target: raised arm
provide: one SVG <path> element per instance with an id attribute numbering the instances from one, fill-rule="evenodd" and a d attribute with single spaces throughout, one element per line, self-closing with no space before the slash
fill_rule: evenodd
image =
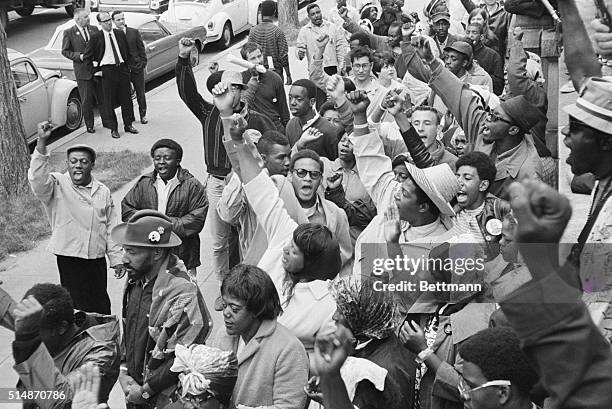
<path id="1" fill-rule="evenodd" d="M 31 157 L 30 166 L 28 170 L 28 180 L 34 194 L 39 200 L 45 204 L 49 203 L 53 195 L 56 181 L 50 172 L 49 161 L 49 156 L 47 152 L 47 142 L 50 135 L 50 130 L 46 130 L 46 123 L 38 123 L 38 136 L 36 148 Z"/>
<path id="2" fill-rule="evenodd" d="M 331 77 L 324 71 L 323 66 L 323 57 L 325 49 L 330 39 L 328 34 L 324 34 L 316 39 L 317 46 L 317 50 L 310 63 L 309 72 L 309 76 L 310 80 L 314 82 L 317 87 L 324 91 L 326 90 L 327 84 Z"/>
<path id="3" fill-rule="evenodd" d="M 571 80 L 576 90 L 580 90 L 582 84 L 588 77 L 601 77 L 601 66 L 598 61 L 585 27 L 574 0 L 559 0 L 558 5 L 563 23 L 563 38 L 565 59 Z"/>
<path id="4" fill-rule="evenodd" d="M 527 55 L 523 47 L 522 40 L 522 33 L 517 36 L 510 50 L 507 70 L 509 91 L 513 95 L 524 95 L 526 99 L 539 108 L 546 105 L 547 97 L 545 89 L 529 78 L 526 69 L 527 59 Z"/>
<path id="5" fill-rule="evenodd" d="M 191 65 L 189 60 L 189 56 L 191 51 L 195 45 L 187 46 L 183 44 L 184 38 L 179 41 L 179 55 L 175 70 L 176 80 L 179 96 L 195 116 L 203 123 L 213 107 L 210 103 L 206 102 L 197 90 L 197 86 Z"/>

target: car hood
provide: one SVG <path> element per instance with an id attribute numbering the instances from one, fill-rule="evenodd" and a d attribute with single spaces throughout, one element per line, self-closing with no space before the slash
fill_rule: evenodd
<path id="1" fill-rule="evenodd" d="M 205 26 L 211 17 L 212 15 L 212 11 L 210 7 L 210 3 L 204 4 L 189 3 L 185 4 L 174 4 L 173 8 L 163 13 L 161 19 L 159 20 L 191 26 Z"/>
<path id="2" fill-rule="evenodd" d="M 71 79 L 74 79 L 73 65 L 72 61 L 62 56 L 60 50 L 51 50 L 40 48 L 27 55 L 35 62 L 35 64 L 40 68 L 49 70 L 60 71 L 61 76 L 65 76 Z"/>

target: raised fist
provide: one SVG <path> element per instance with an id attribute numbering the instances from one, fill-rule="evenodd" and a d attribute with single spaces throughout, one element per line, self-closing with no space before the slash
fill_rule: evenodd
<path id="1" fill-rule="evenodd" d="M 365 114 L 366 111 L 370 103 L 370 101 L 365 91 L 353 91 L 347 94 L 347 98 L 351 105 L 352 112 L 355 114 L 361 113 Z"/>

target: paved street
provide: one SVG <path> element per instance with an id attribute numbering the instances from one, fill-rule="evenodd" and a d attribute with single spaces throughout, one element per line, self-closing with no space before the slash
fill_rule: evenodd
<path id="1" fill-rule="evenodd" d="M 55 151 L 65 151 L 67 147 L 74 143 L 88 143 L 99 151 L 110 151 L 127 149 L 148 152 L 151 145 L 160 138 L 173 138 L 183 146 L 185 153 L 181 164 L 203 182 L 206 178 L 205 167 L 203 161 L 202 132 L 201 125 L 181 101 L 177 92 L 174 78 L 147 92 L 149 124 L 145 125 L 134 123 L 141 133 L 137 135 L 124 135 L 118 140 L 111 139 L 109 131 L 101 127 L 99 117 L 96 121 L 96 134 L 86 134 L 84 127 L 56 141 L 50 147 Z M 0 264 L 0 280 L 4 289 L 16 298 L 21 297 L 33 284 L 41 282 L 59 282 L 59 277 L 54 256 L 45 250 L 46 240 L 33 250 L 9 258 Z M 207 67 L 210 62 L 218 60 L 221 69 L 241 69 L 226 62 L 224 57 L 230 53 L 240 58 L 239 49 L 246 39 L 243 34 L 230 49 L 220 53 L 209 47 L 201 56 L 199 66 L 194 69 L 199 90 L 208 100 L 212 99 L 205 86 L 205 80 L 209 74 Z M 206 230 L 201 233 L 201 255 L 202 265 L 198 270 L 198 283 L 211 310 L 214 302 L 219 293 L 217 280 L 210 272 L 210 233 Z M 12 333 L 0 327 L 0 388 L 13 387 L 17 381 L 17 376 L 12 368 L 13 360 L 11 351 Z M 120 315 L 121 300 L 124 280 L 115 280 L 109 271 L 108 291 L 111 299 L 113 314 Z M 292 74 L 295 79 L 307 77 L 307 67 L 295 59 L 295 48 L 290 48 Z M 125 408 L 124 400 L 118 383 L 111 393 L 109 404 L 113 409 Z M 117 206 L 131 186 L 129 183 L 112 196 Z M 215 323 L 212 331 L 217 330 L 223 325 L 219 314 L 212 311 Z M 2 409 L 18 409 L 21 405 L 0 403 Z M 332 0 L 319 0 L 323 7 L 332 4 Z M 300 19 L 304 18 L 305 9 L 301 9 Z M 31 29 L 29 36 L 35 36 L 35 30 Z M 57 25 L 64 20 L 58 20 Z"/>
<path id="2" fill-rule="evenodd" d="M 53 143 L 52 150 L 63 151 L 73 143 L 88 143 L 100 151 L 130 150 L 148 152 L 152 143 L 161 138 L 173 138 L 184 147 L 183 166 L 188 169 L 200 180 L 204 182 L 206 174 L 203 162 L 202 134 L 201 125 L 179 99 L 174 78 L 168 77 L 148 89 L 147 97 L 150 121 L 148 125 L 134 124 L 141 132 L 137 135 L 123 135 L 119 140 L 111 139 L 109 130 L 103 128 L 97 118 L 95 135 L 84 133 L 84 128 L 66 136 Z M 59 277 L 54 257 L 45 250 L 46 240 L 33 250 L 10 257 L 0 264 L 0 280 L 4 289 L 16 298 L 21 297 L 33 284 L 41 282 L 58 282 Z M 14 11 L 10 13 L 11 23 L 7 40 L 8 46 L 26 53 L 46 44 L 55 27 L 69 19 L 63 9 L 53 10 L 36 8 L 33 17 L 19 18 Z M 210 234 L 206 229 L 201 235 L 201 255 L 202 265 L 199 269 L 198 283 L 211 310 L 218 293 L 218 282 L 210 272 Z M 245 39 L 243 34 L 229 50 L 219 53 L 209 46 L 200 58 L 200 64 L 195 70 L 200 92 L 208 99 L 212 99 L 205 89 L 205 80 L 209 74 L 207 68 L 210 61 L 219 61 L 221 69 L 240 69 L 227 63 L 224 58 L 229 52 L 239 57 L 238 49 Z M 12 368 L 13 362 L 11 351 L 12 333 L 0 327 L 0 388 L 10 388 L 16 384 L 17 376 Z M 566 234 L 568 240 L 575 239 L 582 226 L 588 210 L 588 195 L 571 195 L 574 208 L 574 218 Z M 109 271 L 108 291 L 111 299 L 113 313 L 120 315 L 121 297 L 125 280 L 115 280 Z M 560 190 L 567 194 L 570 175 L 564 163 L 567 151 L 560 143 Z M 293 47 L 290 51 L 291 70 L 294 79 L 307 77 L 307 68 L 303 62 L 297 62 Z M 117 383 L 108 402 L 113 409 L 125 408 L 123 396 Z M 132 184 L 128 184 L 113 195 L 115 205 L 119 204 Z M 223 326 L 219 314 L 212 311 L 215 323 L 213 332 Z M 325 11 L 333 6 L 333 0 L 317 0 Z M 0 409 L 20 409 L 20 404 L 0 403 Z M 577 96 L 573 93 L 561 98 L 561 104 L 566 105 Z M 561 113 L 559 130 L 567 120 L 567 116 Z M 561 84 L 564 84 L 565 67 L 561 67 Z M 305 9 L 300 10 L 300 19 L 304 19 Z"/>

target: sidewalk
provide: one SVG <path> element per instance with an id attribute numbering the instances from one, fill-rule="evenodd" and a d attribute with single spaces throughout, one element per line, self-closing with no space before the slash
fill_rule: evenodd
<path id="1" fill-rule="evenodd" d="M 89 134 L 82 128 L 52 144 L 49 148 L 54 151 L 65 152 L 68 147 L 76 143 L 87 143 L 97 150 L 106 152 L 127 149 L 148 153 L 151 145 L 157 140 L 163 138 L 173 138 L 184 147 L 184 156 L 181 164 L 201 181 L 207 180 L 203 160 L 202 131 L 200 122 L 195 118 L 180 99 L 177 92 L 175 78 L 148 93 L 147 98 L 149 125 L 134 124 L 141 133 L 134 135 L 121 133 L 121 138 L 117 140 L 110 138 L 110 131 L 102 127 L 99 118 L 96 123 L 96 134 Z M 13 298 L 20 299 L 26 291 L 35 284 L 44 282 L 59 283 L 59 275 L 56 265 L 55 256 L 46 251 L 47 239 L 32 250 L 9 257 L 0 264 L 0 279 L 2 286 Z M 211 247 L 210 234 L 206 228 L 201 235 L 201 255 L 202 265 L 198 270 L 198 282 L 207 304 L 213 315 L 213 331 L 218 330 L 222 324 L 221 315 L 213 310 L 213 304 L 218 295 L 219 284 L 211 271 Z M 240 67 L 227 62 L 225 57 L 230 53 L 240 59 L 239 47 L 247 40 L 243 40 L 224 52 L 218 53 L 207 52 L 201 56 L 199 65 L 194 71 L 199 91 L 210 102 L 212 97 L 205 88 L 205 81 L 209 74 L 208 63 L 218 60 L 221 70 L 231 69 L 241 71 Z M 10 346 L 14 338 L 12 332 L 0 327 L 0 388 L 10 388 L 16 386 L 17 376 L 12 367 L 14 363 Z M 116 280 L 109 270 L 107 289 L 111 300 L 113 314 L 120 316 L 124 280 Z M 309 77 L 305 61 L 297 61 L 294 47 L 290 47 L 289 53 L 291 70 L 294 80 Z M 117 383 L 109 400 L 109 405 L 114 409 L 125 408 L 123 396 Z M 121 200 L 134 183 L 134 180 L 113 194 L 115 205 L 120 206 Z M 0 403 L 0 409 L 20 409 L 21 404 Z M 318 3 L 331 4 L 332 0 L 319 0 Z M 305 8 L 300 11 L 300 20 L 305 17 Z M 287 93 L 290 86 L 285 86 Z"/>

